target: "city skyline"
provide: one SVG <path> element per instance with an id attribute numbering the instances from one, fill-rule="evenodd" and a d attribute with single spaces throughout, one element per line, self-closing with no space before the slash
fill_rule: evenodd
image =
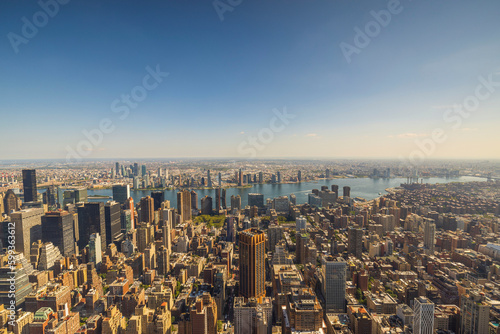
<path id="1" fill-rule="evenodd" d="M 89 141 L 84 133 L 99 129 L 103 119 L 110 119 L 112 131 L 104 134 L 98 145 L 82 146 L 83 158 L 151 158 L 176 157 L 239 158 L 243 159 L 296 157 L 407 158 L 417 150 L 426 158 L 500 158 L 500 154 L 487 145 L 500 139 L 495 126 L 498 122 L 500 68 L 496 32 L 500 26 L 496 17 L 500 4 L 490 0 L 479 6 L 461 1 L 452 3 L 426 3 L 401 0 L 386 21 L 379 15 L 397 2 L 386 1 L 350 3 L 324 2 L 317 6 L 298 2 L 244 2 L 221 14 L 212 3 L 180 4 L 167 3 L 129 4 L 86 2 L 61 4 L 57 12 L 28 39 L 22 31 L 26 20 L 32 22 L 35 14 L 44 10 L 36 3 L 19 5 L 9 2 L 0 5 L 5 37 L 1 43 L 4 101 L 0 108 L 3 124 L 23 124 L 22 129 L 38 137 L 18 136 L 19 126 L 7 126 L 3 135 L 17 140 L 0 148 L 1 159 L 63 159 L 83 141 Z M 277 125 L 271 139 L 253 145 L 250 138 L 271 127 L 272 119 L 285 110 L 295 117 Z M 143 86 L 146 75 L 147 96 L 125 112 L 122 94 L 131 94 L 135 87 Z M 357 31 L 376 26 L 372 22 L 381 22 L 364 45 L 356 42 Z M 471 111 L 453 106 L 471 104 L 478 91 L 480 104 Z M 435 129 L 443 129 L 444 142 L 432 139 Z M 56 126 L 57 131 L 43 131 Z"/>

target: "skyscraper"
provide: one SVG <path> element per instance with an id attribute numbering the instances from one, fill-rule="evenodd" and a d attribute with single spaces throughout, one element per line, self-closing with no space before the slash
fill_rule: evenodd
<path id="1" fill-rule="evenodd" d="M 212 214 L 213 206 L 213 204 L 212 197 L 206 196 L 201 199 L 201 214 L 205 215 L 209 215 Z"/>
<path id="2" fill-rule="evenodd" d="M 198 195 L 193 189 L 191 192 L 191 208 L 195 210 L 198 210 Z"/>
<path id="3" fill-rule="evenodd" d="M 343 189 L 343 196 L 346 197 L 350 197 L 350 190 L 351 190 L 349 186 L 344 186 Z"/>
<path id="4" fill-rule="evenodd" d="M 36 170 L 32 169 L 24 169 L 26 170 L 22 170 L 23 184 L 24 194 L 24 202 L 30 202 L 37 201 L 38 195 L 37 191 L 36 176 Z"/>
<path id="5" fill-rule="evenodd" d="M 302 174 L 300 170 L 299 170 L 297 174 L 297 178 L 298 182 L 301 182 L 302 180 Z"/>
<path id="6" fill-rule="evenodd" d="M 12 189 L 8 189 L 6 193 L 5 194 L 3 201 L 4 201 L 4 209 L 5 213 L 9 214 L 14 211 L 18 211 L 19 209 L 19 200 L 15 193 L 14 193 Z"/>
<path id="7" fill-rule="evenodd" d="M 434 254 L 435 236 L 435 231 L 436 227 L 433 219 L 428 218 L 424 218 L 424 246 L 425 248 L 429 253 L 433 255 Z"/>
<path id="8" fill-rule="evenodd" d="M 208 187 L 212 187 L 212 183 L 210 171 L 211 170 L 207 170 L 207 185 Z"/>
<path id="9" fill-rule="evenodd" d="M 154 204 L 154 211 L 156 211 L 161 207 L 161 203 L 163 203 L 165 199 L 165 193 L 162 191 L 154 191 L 152 192 L 151 193 L 151 197 L 153 198 Z"/>
<path id="10" fill-rule="evenodd" d="M 226 189 L 224 189 L 219 187 L 215 189 L 216 208 L 217 211 L 221 209 L 225 209 L 226 207 Z"/>
<path id="11" fill-rule="evenodd" d="M 343 258 L 339 257 L 335 258 L 331 256 L 327 256 L 323 258 L 323 263 L 321 268 L 322 272 L 323 280 L 322 292 L 325 299 L 325 307 L 328 313 L 329 312 L 345 313 L 346 270 L 347 264 Z"/>
<path id="12" fill-rule="evenodd" d="M 122 241 L 117 239 L 121 236 L 121 208 L 119 203 L 115 201 L 108 201 L 105 205 L 104 210 L 105 208 L 105 216 L 106 238 L 106 244 L 108 245 L 112 243 L 116 240 L 116 241 Z"/>
<path id="13" fill-rule="evenodd" d="M 190 221 L 191 219 L 191 194 L 189 190 L 184 190 L 177 193 L 177 209 L 181 217 L 181 222 Z"/>
<path id="14" fill-rule="evenodd" d="M 119 162 L 116 162 L 115 165 L 115 172 L 117 176 L 121 174 L 121 171 Z"/>
<path id="15" fill-rule="evenodd" d="M 81 204 L 77 207 L 78 217 L 79 235 L 79 239 L 78 243 L 79 249 L 83 249 L 89 244 L 90 236 L 95 233 L 99 233 L 100 237 L 101 244 L 101 248 L 103 251 L 106 247 L 106 232 L 104 210 L 104 203 L 100 202 L 89 203 Z"/>
<path id="16" fill-rule="evenodd" d="M 434 334 L 434 303 L 426 297 L 418 297 L 414 299 L 414 307 L 413 330 L 414 334 Z"/>
<path id="17" fill-rule="evenodd" d="M 130 198 L 130 187 L 127 183 L 127 185 L 113 185 L 112 190 L 113 195 L 113 199 L 121 204 L 124 204 L 127 199 Z"/>
<path id="18" fill-rule="evenodd" d="M 44 213 L 43 209 L 39 208 L 32 208 L 30 209 L 21 210 L 11 214 L 12 223 L 14 223 L 15 229 L 15 250 L 24 254 L 27 259 L 30 255 L 31 244 L 37 240 L 42 238 L 42 233 L 41 218 Z"/>
<path id="19" fill-rule="evenodd" d="M 58 247 L 61 253 L 66 257 L 72 256 L 75 252 L 74 228 L 73 215 L 66 211 L 57 211 L 53 212 L 48 212 L 41 217 L 42 231 L 42 242 L 51 242 L 54 246 Z"/>
<path id="20" fill-rule="evenodd" d="M 141 176 L 143 177 L 147 174 L 147 170 L 145 165 L 141 165 Z"/>
<path id="21" fill-rule="evenodd" d="M 231 211 L 232 209 L 234 215 L 235 211 L 233 210 L 239 211 L 237 210 L 241 210 L 241 196 L 239 195 L 233 196 L 235 195 L 231 195 Z"/>
<path id="22" fill-rule="evenodd" d="M 252 206 L 256 206 L 259 208 L 264 208 L 264 196 L 263 194 L 255 193 L 249 193 L 248 196 L 248 205 L 252 207 Z"/>
<path id="23" fill-rule="evenodd" d="M 95 264 L 98 269 L 99 268 L 102 261 L 102 249 L 99 247 L 102 243 L 101 237 L 100 237 L 99 233 L 94 233 L 90 235 L 89 240 L 89 256 L 90 262 L 96 263 Z"/>
<path id="24" fill-rule="evenodd" d="M 303 216 L 302 215 L 296 218 L 296 232 L 299 233 L 300 233 L 301 230 L 306 230 L 307 226 L 307 219 Z"/>
<path id="25" fill-rule="evenodd" d="M 460 327 L 462 334 L 489 334 L 489 323 L 490 305 L 485 300 L 485 296 L 480 294 L 478 291 L 472 291 L 469 295 L 463 295 L 460 299 L 460 308 L 461 312 Z"/>
<path id="26" fill-rule="evenodd" d="M 359 228 L 351 227 L 348 230 L 348 253 L 354 255 L 359 259 L 363 258 L 362 257 L 362 242 L 363 230 Z"/>
<path id="27" fill-rule="evenodd" d="M 260 299 L 265 296 L 265 235 L 263 231 L 254 228 L 242 231 L 239 235 L 240 255 L 240 294 L 247 298 L 255 298 Z"/>
<path id="28" fill-rule="evenodd" d="M 154 223 L 154 199 L 149 196 L 148 196 L 146 197 L 141 198 L 140 203 L 141 213 L 140 222 Z"/>

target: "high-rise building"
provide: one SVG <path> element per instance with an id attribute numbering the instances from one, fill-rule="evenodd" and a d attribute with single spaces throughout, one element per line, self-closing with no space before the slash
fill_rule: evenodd
<path id="1" fill-rule="evenodd" d="M 346 197 L 351 197 L 350 194 L 350 190 L 351 190 L 349 186 L 344 186 L 343 189 L 343 196 Z"/>
<path id="2" fill-rule="evenodd" d="M 300 170 L 299 170 L 297 174 L 297 178 L 298 182 L 301 182 L 302 180 L 302 174 Z"/>
<path id="3" fill-rule="evenodd" d="M 435 231 L 436 227 L 433 219 L 428 218 L 424 218 L 424 246 L 425 248 L 429 253 L 433 255 L 434 254 L 435 236 Z"/>
<path id="4" fill-rule="evenodd" d="M 260 299 L 265 296 L 265 235 L 263 231 L 254 228 L 242 231 L 239 235 L 239 240 L 240 252 L 239 256 L 240 264 L 240 294 L 247 298 L 256 298 Z"/>
<path id="5" fill-rule="evenodd" d="M 226 226 L 227 236 L 226 241 L 231 242 L 235 242 L 236 240 L 236 218 L 232 216 L 228 216 L 226 219 Z"/>
<path id="6" fill-rule="evenodd" d="M 467 295 L 463 295 L 460 299 L 460 308 L 461 312 L 460 325 L 460 333 L 465 334 L 489 334 L 489 323 L 490 305 L 485 300 L 485 296 L 476 290 Z"/>
<path id="7" fill-rule="evenodd" d="M 259 208 L 264 208 L 264 196 L 263 194 L 255 193 L 249 193 L 248 196 L 248 205 L 251 207 L 256 206 Z"/>
<path id="8" fill-rule="evenodd" d="M 133 170 L 134 177 L 135 176 L 139 176 L 139 167 L 138 163 L 134 163 Z"/>
<path id="9" fill-rule="evenodd" d="M 154 223 L 154 200 L 150 196 L 147 196 L 142 198 L 141 197 L 140 204 L 141 213 L 140 222 Z"/>
<path id="10" fill-rule="evenodd" d="M 331 191 L 335 193 L 337 195 L 334 197 L 338 198 L 338 194 L 339 186 L 337 185 L 332 185 L 331 187 Z"/>
<path id="11" fill-rule="evenodd" d="M 90 262 L 96 263 L 95 264 L 98 269 L 99 268 L 102 261 L 102 250 L 100 246 L 102 243 L 101 237 L 100 237 L 99 233 L 94 233 L 90 235 L 89 240 L 89 256 Z"/>
<path id="12" fill-rule="evenodd" d="M 290 194 L 289 197 L 290 202 L 292 205 L 296 205 L 297 204 L 296 195 L 294 194 Z"/>
<path id="13" fill-rule="evenodd" d="M 90 203 L 80 204 L 77 208 L 78 216 L 79 236 L 78 245 L 79 249 L 83 249 L 89 244 L 90 236 L 95 233 L 99 233 L 101 242 L 101 247 L 103 251 L 106 247 L 106 232 L 104 210 L 104 203 L 100 202 L 94 202 Z"/>
<path id="14" fill-rule="evenodd" d="M 37 186 L 36 179 L 36 170 L 32 169 L 24 169 L 26 170 L 22 170 L 23 183 L 24 195 L 24 202 L 33 202 L 38 200 Z"/>
<path id="15" fill-rule="evenodd" d="M 208 215 L 212 214 L 213 206 L 212 197 L 206 196 L 201 199 L 201 213 L 204 215 Z"/>
<path id="16" fill-rule="evenodd" d="M 191 194 L 189 190 L 184 190 L 177 193 L 177 210 L 181 217 L 181 223 L 186 221 L 190 221 L 191 219 Z"/>
<path id="17" fill-rule="evenodd" d="M 296 218 L 296 229 L 297 233 L 300 233 L 301 230 L 306 230 L 307 226 L 307 220 L 304 216 L 300 216 Z"/>
<path id="18" fill-rule="evenodd" d="M 15 226 L 15 250 L 24 254 L 25 257 L 29 257 L 32 243 L 42 238 L 42 231 L 41 218 L 44 214 L 44 210 L 40 208 L 32 208 L 18 211 L 11 214 L 11 219 Z"/>
<path id="19" fill-rule="evenodd" d="M 233 196 L 235 195 L 231 195 L 231 209 L 233 212 L 233 214 L 240 210 L 241 210 L 241 196 L 239 195 Z"/>
<path id="20" fill-rule="evenodd" d="M 3 200 L 4 204 L 4 211 L 10 216 L 11 212 L 18 211 L 19 209 L 19 200 L 17 196 L 12 189 L 8 189 L 5 195 Z"/>
<path id="21" fill-rule="evenodd" d="M 270 251 L 274 253 L 277 243 L 284 238 L 284 227 L 276 224 L 272 224 L 274 225 L 269 225 L 268 232 L 267 230 L 268 238 L 268 246 Z"/>
<path id="22" fill-rule="evenodd" d="M 120 175 L 121 173 L 120 165 L 119 162 L 116 162 L 115 165 L 115 171 L 116 175 Z"/>
<path id="23" fill-rule="evenodd" d="M 83 188 L 72 189 L 68 189 L 64 190 L 63 194 L 63 198 L 62 205 L 64 206 L 68 204 L 72 204 L 88 202 L 88 195 L 87 188 L 81 187 Z"/>
<path id="24" fill-rule="evenodd" d="M 121 204 L 124 204 L 127 199 L 130 198 L 130 187 L 127 183 L 127 185 L 113 185 L 112 190 L 113 196 L 113 200 Z"/>
<path id="25" fill-rule="evenodd" d="M 345 313 L 346 273 L 347 262 L 343 258 L 339 257 L 325 256 L 327 257 L 323 257 L 322 270 L 323 285 L 322 288 L 323 295 L 325 299 L 325 305 L 327 312 Z"/>
<path id="26" fill-rule="evenodd" d="M 226 207 L 226 189 L 224 189 L 219 187 L 215 189 L 216 208 L 217 211 L 221 209 L 225 209 Z"/>
<path id="27" fill-rule="evenodd" d="M 414 303 L 413 334 L 434 334 L 434 303 L 426 297 L 418 297 L 414 299 Z"/>
<path id="28" fill-rule="evenodd" d="M 191 192 L 191 208 L 195 210 L 198 210 L 198 195 L 193 189 Z"/>
<path id="29" fill-rule="evenodd" d="M 4 266 L 0 268 L 0 304 L 7 306 L 10 306 L 13 302 L 15 309 L 24 308 L 25 303 L 25 299 L 32 291 L 32 283 L 29 282 L 28 271 L 20 262 L 16 261 L 15 269 L 12 270 L 11 266 Z M 29 265 L 31 273 L 34 270 L 30 263 Z M 15 290 L 14 294 L 10 291 Z"/>
<path id="30" fill-rule="evenodd" d="M 234 297 L 234 334 L 271 334 L 272 330 L 272 304 L 270 298 L 265 298 L 260 302 L 254 298 L 249 299 L 246 303 L 244 297 Z"/>
<path id="31" fill-rule="evenodd" d="M 353 255 L 360 259 L 362 258 L 362 242 L 363 230 L 359 228 L 351 227 L 348 230 L 348 253 Z"/>
<path id="32" fill-rule="evenodd" d="M 141 165 L 141 175 L 142 177 L 146 176 L 147 172 L 146 166 L 145 165 Z"/>
<path id="33" fill-rule="evenodd" d="M 238 174 L 238 186 L 242 186 L 243 182 L 242 170 L 240 167 Z"/>
<path id="34" fill-rule="evenodd" d="M 155 211 L 157 211 L 161 206 L 161 202 L 162 204 L 165 200 L 165 193 L 162 191 L 154 191 L 152 192 L 151 193 L 151 197 L 153 198 L 154 210 Z"/>
<path id="35" fill-rule="evenodd" d="M 263 174 L 262 170 L 260 173 L 259 171 L 259 183 L 263 183 L 264 181 Z"/>
<path id="36" fill-rule="evenodd" d="M 290 212 L 290 204 L 289 200 L 287 196 L 279 196 L 281 197 L 274 198 L 272 204 L 273 209 L 275 210 L 277 214 L 288 215 Z"/>
<path id="37" fill-rule="evenodd" d="M 283 327 L 285 328 L 284 333 L 287 334 L 304 332 L 321 333 L 326 332 L 326 326 L 323 327 L 323 311 L 314 291 L 310 288 L 294 288 L 288 295 L 288 300 L 286 303 L 286 308 L 284 311 L 286 320 Z"/>
<path id="38" fill-rule="evenodd" d="M 204 293 L 203 295 L 197 298 L 195 302 L 190 311 L 190 318 L 192 331 L 190 332 L 193 334 L 217 334 L 217 306 L 215 300 L 211 297 L 209 293 Z"/>
<path id="39" fill-rule="evenodd" d="M 208 187 L 212 187 L 212 183 L 210 171 L 211 170 L 207 170 L 207 185 Z"/>
<path id="40" fill-rule="evenodd" d="M 57 211 L 53 212 L 48 212 L 41 217 L 42 231 L 42 242 L 51 242 L 54 246 L 58 247 L 60 251 L 65 257 L 69 257 L 75 253 L 74 224 L 73 215 L 66 211 Z"/>
<path id="41" fill-rule="evenodd" d="M 106 240 L 106 244 L 108 245 L 116 241 L 121 242 L 120 238 L 121 234 L 121 210 L 120 203 L 113 201 L 109 201 L 104 205 L 105 213 Z"/>

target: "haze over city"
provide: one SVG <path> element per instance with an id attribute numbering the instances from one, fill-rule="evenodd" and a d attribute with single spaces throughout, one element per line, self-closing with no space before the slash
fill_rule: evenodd
<path id="1" fill-rule="evenodd" d="M 500 1 L 388 0 L 272 0 L 147 1 L 51 0 L 23 1 L 0 0 L 0 140 L 0 334 L 500 334 L 500 115 Z"/>

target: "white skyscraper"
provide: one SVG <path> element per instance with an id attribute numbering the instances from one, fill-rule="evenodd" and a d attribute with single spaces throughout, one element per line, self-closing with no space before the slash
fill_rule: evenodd
<path id="1" fill-rule="evenodd" d="M 307 225 L 307 219 L 303 216 L 299 216 L 301 217 L 296 218 L 296 231 L 298 232 L 303 229 L 304 230 L 306 229 Z"/>
<path id="2" fill-rule="evenodd" d="M 96 268 L 99 268 L 102 261 L 101 239 L 100 235 L 97 233 L 95 233 L 90 235 L 89 244 L 89 254 L 90 262 L 94 262 L 96 266 Z"/>
<path id="3" fill-rule="evenodd" d="M 413 330 L 413 334 L 433 334 L 434 330 L 434 303 L 425 297 L 419 297 L 414 299 L 414 307 Z"/>

